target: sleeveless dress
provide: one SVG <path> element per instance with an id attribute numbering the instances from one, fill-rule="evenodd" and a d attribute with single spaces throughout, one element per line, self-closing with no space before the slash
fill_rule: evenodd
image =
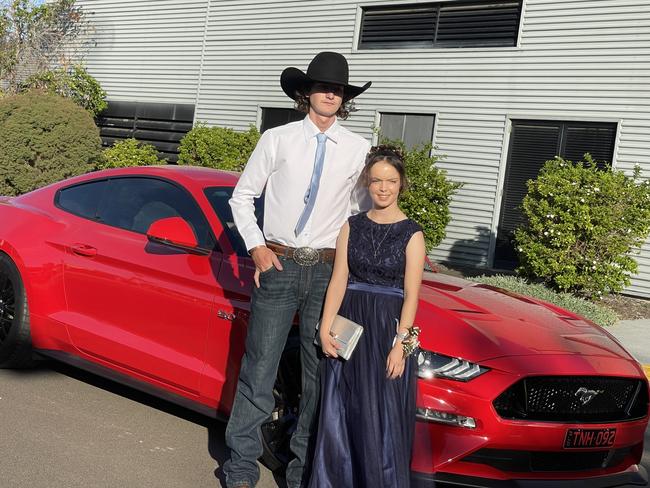
<path id="1" fill-rule="evenodd" d="M 404 373 L 401 378 L 391 379 L 386 378 L 386 363 L 396 332 L 396 326 L 401 314 L 406 256 L 406 247 L 413 234 L 421 230 L 420 224 L 408 219 L 389 224 L 377 224 L 362 213 L 349 218 L 348 262 L 349 272 L 348 287 L 338 313 L 364 326 L 364 331 L 349 360 L 324 358 L 321 362 L 321 407 L 309 488 L 401 488 L 410 486 L 410 462 L 415 419 L 415 403 L 417 366 L 413 355 L 407 358 Z"/>

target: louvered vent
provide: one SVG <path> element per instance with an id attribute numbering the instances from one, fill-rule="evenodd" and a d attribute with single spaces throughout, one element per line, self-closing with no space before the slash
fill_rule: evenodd
<path id="1" fill-rule="evenodd" d="M 453 3 L 445 3 L 440 6 L 439 19 L 435 44 L 447 47 L 482 46 L 515 46 L 517 38 L 521 1 L 511 1 L 509 2 L 478 2 L 459 4 Z"/>
<path id="2" fill-rule="evenodd" d="M 438 7 L 429 5 L 425 6 L 406 6 L 393 7 L 369 8 L 364 10 L 361 32 L 360 48 L 405 47 L 432 47 L 434 43 L 434 38 Z"/>
<path id="3" fill-rule="evenodd" d="M 192 129 L 194 114 L 194 104 L 177 104 L 134 102 L 110 101 L 107 108 L 96 119 L 96 124 L 99 128 L 104 147 L 111 146 L 116 142 L 129 138 L 134 138 L 142 142 L 153 145 L 159 152 L 161 157 L 165 158 L 172 163 L 176 163 L 178 157 L 180 140 Z"/>
<path id="4" fill-rule="evenodd" d="M 446 2 L 363 8 L 359 49 L 402 48 L 507 46 L 516 46 L 521 6 L 521 0 L 507 1 Z"/>

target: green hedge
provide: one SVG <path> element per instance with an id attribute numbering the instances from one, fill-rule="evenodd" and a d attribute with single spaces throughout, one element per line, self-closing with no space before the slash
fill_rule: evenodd
<path id="1" fill-rule="evenodd" d="M 650 233 L 650 182 L 641 180 L 638 166 L 632 175 L 609 169 L 599 169 L 588 154 L 585 159 L 576 163 L 559 158 L 546 162 L 537 178 L 528 182 L 528 193 L 523 202 L 523 210 L 527 223 L 515 232 L 515 241 L 520 263 L 518 271 L 523 276 L 541 280 L 552 288 L 590 297 L 595 297 L 621 290 L 630 283 L 630 276 L 637 272 L 637 263 L 633 257 Z"/>
<path id="2" fill-rule="evenodd" d="M 247 132 L 239 132 L 230 128 L 216 127 L 209 127 L 203 124 L 198 124 L 182 139 L 179 148 L 179 154 L 178 165 L 191 165 L 208 167 L 225 170 L 242 171 L 247 162 L 259 139 L 260 135 L 259 131 L 252 125 Z"/>
<path id="3" fill-rule="evenodd" d="M 50 70 L 35 74 L 21 84 L 21 91 L 26 91 L 32 89 L 41 89 L 70 99 L 90 112 L 95 117 L 107 107 L 106 97 L 106 93 L 101 87 L 98 81 L 87 72 L 85 68 L 81 65 L 76 64 L 67 69 L 61 68 Z"/>
<path id="4" fill-rule="evenodd" d="M 31 91 L 27 93 L 6 97 L 0 100 L 0 180 L 0 195 L 17 195 L 66 178 L 93 170 L 101 154 L 101 140 L 93 119 L 89 113 L 70 100 L 40 91 Z"/>
<path id="5" fill-rule="evenodd" d="M 150 144 L 142 143 L 133 138 L 129 138 L 122 141 L 115 142 L 114 145 L 104 150 L 99 164 L 98 169 L 116 168 L 138 166 L 165 164 L 166 160 L 159 158 L 156 148 Z"/>

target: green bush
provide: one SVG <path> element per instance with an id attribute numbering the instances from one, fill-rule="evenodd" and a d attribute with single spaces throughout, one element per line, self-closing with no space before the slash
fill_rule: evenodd
<path id="1" fill-rule="evenodd" d="M 496 275 L 498 276 L 483 276 L 468 278 L 471 281 L 483 283 L 508 290 L 516 293 L 540 299 L 558 306 L 573 312 L 602 326 L 609 326 L 614 324 L 617 320 L 617 316 L 615 312 L 608 308 L 578 297 L 568 293 L 558 293 L 548 288 L 541 284 L 531 284 L 521 278 L 510 276 Z"/>
<path id="2" fill-rule="evenodd" d="M 97 169 L 117 168 L 139 166 L 165 164 L 166 161 L 158 157 L 158 153 L 155 147 L 149 144 L 142 143 L 133 138 L 129 138 L 122 141 L 115 142 L 114 145 L 104 150 Z"/>
<path id="3" fill-rule="evenodd" d="M 639 180 L 640 172 L 637 166 L 632 176 L 627 176 L 622 171 L 600 170 L 587 153 L 582 161 L 575 163 L 559 158 L 546 162 L 537 179 L 528 181 L 528 193 L 523 202 L 523 210 L 527 223 L 515 232 L 515 239 L 520 265 L 517 271 L 523 276 L 538 279 L 555 289 L 591 297 L 621 290 L 630 283 L 630 276 L 637 271 L 637 264 L 631 255 L 646 239 L 650 230 L 650 182 Z"/>
<path id="4" fill-rule="evenodd" d="M 101 151 L 101 141 L 98 130 L 90 114 L 70 100 L 38 91 L 31 91 L 26 93 L 3 98 L 0 103 L 0 195 L 17 195 L 65 178 L 87 172 L 94 168 Z"/>
<path id="5" fill-rule="evenodd" d="M 447 177 L 446 171 L 436 167 L 435 163 L 441 158 L 432 154 L 433 145 L 424 145 L 407 150 L 401 141 L 386 141 L 392 144 L 399 146 L 404 154 L 405 167 L 408 183 L 407 190 L 400 196 L 399 205 L 406 215 L 417 222 L 422 226 L 428 252 L 441 243 L 446 234 L 445 230 L 451 218 L 449 207 L 453 194 L 461 187 L 462 183 L 450 181 Z"/>
<path id="6" fill-rule="evenodd" d="M 198 124 L 182 139 L 179 148 L 179 157 L 178 164 L 185 165 L 194 165 L 234 171 L 242 171 L 260 137 L 259 131 L 252 125 L 247 132 L 238 132 L 230 128 L 216 127 L 209 127 L 203 124 Z"/>
<path id="7" fill-rule="evenodd" d="M 98 81 L 87 72 L 83 66 L 77 64 L 72 66 L 68 69 L 60 68 L 46 71 L 35 74 L 21 84 L 21 91 L 25 91 L 31 89 L 41 89 L 70 99 L 96 116 L 104 110 L 107 106 L 106 97 L 106 93 L 101 87 Z"/>

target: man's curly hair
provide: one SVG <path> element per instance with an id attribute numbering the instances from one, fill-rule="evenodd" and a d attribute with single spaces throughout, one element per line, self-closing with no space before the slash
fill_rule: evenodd
<path id="1" fill-rule="evenodd" d="M 383 144 L 371 147 L 365 161 L 365 165 L 361 174 L 362 181 L 369 187 L 370 181 L 370 170 L 375 163 L 385 161 L 396 169 L 400 177 L 400 186 L 399 193 L 402 194 L 407 188 L 407 180 L 404 160 L 405 156 L 401 148 L 397 146 Z"/>
<path id="2" fill-rule="evenodd" d="M 308 93 L 310 86 L 296 92 L 294 108 L 300 112 L 309 113 L 310 105 L 309 96 L 304 93 Z M 356 111 L 354 107 L 354 100 L 352 99 L 342 103 L 335 115 L 342 120 L 346 120 L 352 112 Z"/>

